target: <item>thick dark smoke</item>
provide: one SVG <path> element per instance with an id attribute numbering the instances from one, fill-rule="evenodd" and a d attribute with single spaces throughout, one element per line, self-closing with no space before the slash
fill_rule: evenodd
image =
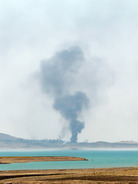
<path id="1" fill-rule="evenodd" d="M 71 142 L 76 142 L 77 140 L 77 136 L 81 131 L 84 127 L 84 122 L 79 121 L 78 118 L 78 114 L 83 110 L 84 106 L 85 108 L 88 107 L 88 103 L 89 101 L 85 93 L 81 92 L 77 92 L 73 95 L 69 95 L 59 98 L 55 99 L 54 106 L 54 108 L 60 112 L 62 116 L 70 122 L 70 129 L 72 133 Z"/>
<path id="2" fill-rule="evenodd" d="M 42 88 L 43 91 L 54 98 L 54 102 L 53 107 L 69 122 L 69 126 L 72 134 L 71 138 L 71 142 L 76 142 L 77 140 L 77 136 L 81 131 L 84 127 L 84 122 L 79 121 L 78 118 L 79 114 L 82 112 L 83 108 L 87 108 L 89 100 L 85 93 L 80 91 L 77 92 L 73 95 L 70 94 L 70 88 L 72 84 L 72 81 L 76 73 L 84 59 L 83 53 L 80 47 L 71 47 L 70 49 L 59 52 L 51 59 L 46 61 L 41 62 L 41 70 L 39 74 L 41 84 Z"/>
<path id="3" fill-rule="evenodd" d="M 50 95 L 52 95 L 55 97 L 63 96 L 63 95 L 68 93 L 69 91 L 69 87 L 71 84 L 72 77 L 76 72 L 79 67 L 80 67 L 82 62 L 83 62 L 84 58 L 82 51 L 79 47 L 71 47 L 70 49 L 59 52 L 51 59 L 46 61 L 43 61 L 41 64 L 41 68 L 40 77 L 42 88 L 44 91 Z"/>

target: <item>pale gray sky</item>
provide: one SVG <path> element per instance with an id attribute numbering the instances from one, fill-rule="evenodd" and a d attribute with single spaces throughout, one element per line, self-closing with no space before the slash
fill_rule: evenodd
<path id="1" fill-rule="evenodd" d="M 77 70 L 71 76 L 67 74 L 65 80 L 67 86 L 66 90 L 66 94 L 73 95 L 78 91 L 86 94 L 89 101 L 89 108 L 85 109 L 78 115 L 79 120 L 85 122 L 85 128 L 78 135 L 78 141 L 112 141 L 131 140 L 138 141 L 138 136 L 137 132 L 138 128 L 138 71 L 138 56 L 137 52 L 138 42 L 138 0 L 49 0 L 0 0 L 0 104 L 0 132 L 7 133 L 15 136 L 27 138 L 42 139 L 48 138 L 53 139 L 60 138 L 64 140 L 69 140 L 71 136 L 71 132 L 69 129 L 69 123 L 60 113 L 53 108 L 54 97 L 43 90 L 39 77 L 41 70 L 42 63 L 52 63 L 57 54 L 76 46 L 80 48 L 84 56 L 84 60 Z"/>

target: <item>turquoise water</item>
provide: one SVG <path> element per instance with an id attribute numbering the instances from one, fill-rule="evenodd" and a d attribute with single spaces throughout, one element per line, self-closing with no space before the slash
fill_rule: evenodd
<path id="1" fill-rule="evenodd" d="M 25 163 L 5 164 L 0 164 L 0 170 L 23 170 L 44 169 L 65 169 L 86 168 L 94 168 L 115 167 L 121 167 L 138 166 L 138 150 L 129 151 L 125 150 L 121 151 L 109 150 L 50 150 L 46 150 L 44 151 L 2 151 L 0 152 L 0 156 L 69 156 L 82 157 L 88 159 L 88 161 L 58 161 L 50 162 L 52 161 L 46 162 L 35 162 Z"/>

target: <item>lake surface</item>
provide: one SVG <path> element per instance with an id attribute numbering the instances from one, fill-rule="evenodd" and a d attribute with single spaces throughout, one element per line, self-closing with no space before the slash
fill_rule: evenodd
<path id="1" fill-rule="evenodd" d="M 4 164 L 0 164 L 0 170 L 24 170 L 45 169 L 67 169 L 88 168 L 95 168 L 116 167 L 125 167 L 138 166 L 138 150 L 44 150 L 42 151 L 0 151 L 0 156 L 69 156 L 82 157 L 88 159 L 88 161 L 58 161 L 50 162 L 52 161 L 46 162 L 36 162 L 24 163 Z"/>

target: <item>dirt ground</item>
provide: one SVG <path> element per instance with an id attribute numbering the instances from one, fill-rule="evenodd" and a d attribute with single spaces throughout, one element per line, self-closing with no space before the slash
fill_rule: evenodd
<path id="1" fill-rule="evenodd" d="M 138 170 L 137 166 L 132 168 L 113 168 L 93 169 L 72 169 L 52 170 L 40 170 L 20 171 L 0 171 L 0 184 L 46 184 L 50 183 L 57 184 L 71 184 L 69 183 L 76 184 L 138 184 Z"/>

